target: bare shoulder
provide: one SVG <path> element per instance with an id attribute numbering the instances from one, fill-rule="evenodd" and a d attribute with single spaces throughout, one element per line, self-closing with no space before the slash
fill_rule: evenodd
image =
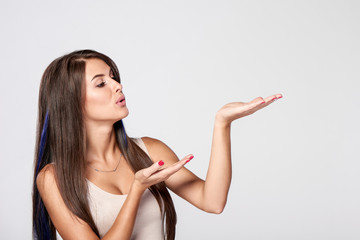
<path id="1" fill-rule="evenodd" d="M 36 183 L 39 191 L 41 195 L 43 193 L 45 189 L 56 187 L 55 172 L 55 170 L 53 164 L 47 164 L 39 173 L 36 179 Z"/>
<path id="2" fill-rule="evenodd" d="M 165 143 L 158 139 L 146 136 L 145 137 L 141 137 L 141 138 L 147 147 L 149 146 L 150 147 L 163 147 L 167 146 Z"/>
<path id="3" fill-rule="evenodd" d="M 163 142 L 161 140 L 149 137 L 143 137 L 140 139 L 142 139 L 148 151 L 151 158 L 154 162 L 162 160 L 166 163 L 170 164 L 178 161 L 179 159 L 178 158 L 171 148 Z"/>

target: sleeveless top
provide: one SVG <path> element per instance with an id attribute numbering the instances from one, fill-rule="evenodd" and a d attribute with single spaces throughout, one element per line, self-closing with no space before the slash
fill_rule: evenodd
<path id="1" fill-rule="evenodd" d="M 111 227 L 113 224 L 123 204 L 127 197 L 127 195 L 122 195 L 112 194 L 103 190 L 87 179 L 89 193 L 88 197 L 91 214 L 99 231 L 101 239 Z M 161 210 L 157 201 L 151 192 L 147 188 L 141 198 L 135 222 L 131 238 L 133 240 L 157 240 L 164 239 L 164 233 Z M 134 139 L 134 141 L 145 153 L 149 154 L 141 138 Z"/>

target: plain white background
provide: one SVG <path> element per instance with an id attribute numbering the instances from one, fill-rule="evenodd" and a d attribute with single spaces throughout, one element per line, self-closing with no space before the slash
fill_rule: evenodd
<path id="1" fill-rule="evenodd" d="M 225 0 L 157 1 L 28 1 L 1 1 L 0 14 L 0 66 L 1 70 L 0 121 L 1 172 L 0 177 L 0 239 L 31 239 L 31 194 L 38 91 L 41 76 L 46 67 L 53 59 L 74 50 L 90 48 L 107 54 L 116 62 L 120 70 L 130 114 L 124 121 L 129 134 L 134 137 L 149 136 L 161 139 L 181 157 L 192 152 L 196 157 L 186 166 L 200 177 L 206 177 L 215 112 L 226 102 L 249 101 L 256 97 L 282 93 L 284 97 L 261 111 L 232 123 L 233 179 L 226 208 L 222 215 L 206 214 L 174 195 L 178 216 L 177 239 L 214 239 L 275 240 L 302 239 L 347 240 L 360 239 L 359 147 L 360 121 L 359 107 L 360 51 L 360 1 L 229 1 Z"/>

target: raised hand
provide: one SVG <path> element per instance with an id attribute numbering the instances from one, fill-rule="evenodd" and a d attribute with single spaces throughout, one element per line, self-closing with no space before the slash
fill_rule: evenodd
<path id="1" fill-rule="evenodd" d="M 283 98 L 281 94 L 276 94 L 268 97 L 264 99 L 262 97 L 258 97 L 253 100 L 249 102 L 237 102 L 229 103 L 223 106 L 216 114 L 216 123 L 225 126 L 230 126 L 231 122 L 239 118 L 247 116 L 269 105 L 279 98 Z"/>
<path id="2" fill-rule="evenodd" d="M 164 163 L 163 161 L 159 161 L 155 163 L 149 167 L 138 171 L 135 174 L 134 184 L 141 189 L 144 190 L 153 185 L 166 180 L 172 175 L 178 171 L 188 162 L 194 157 L 190 154 L 179 161 L 168 167 L 163 167 Z"/>

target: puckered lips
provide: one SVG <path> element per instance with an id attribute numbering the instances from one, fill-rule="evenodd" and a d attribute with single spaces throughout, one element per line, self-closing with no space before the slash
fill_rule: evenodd
<path id="1" fill-rule="evenodd" d="M 116 102 L 117 105 L 121 106 L 125 106 L 126 104 L 125 97 L 123 94 Z"/>

